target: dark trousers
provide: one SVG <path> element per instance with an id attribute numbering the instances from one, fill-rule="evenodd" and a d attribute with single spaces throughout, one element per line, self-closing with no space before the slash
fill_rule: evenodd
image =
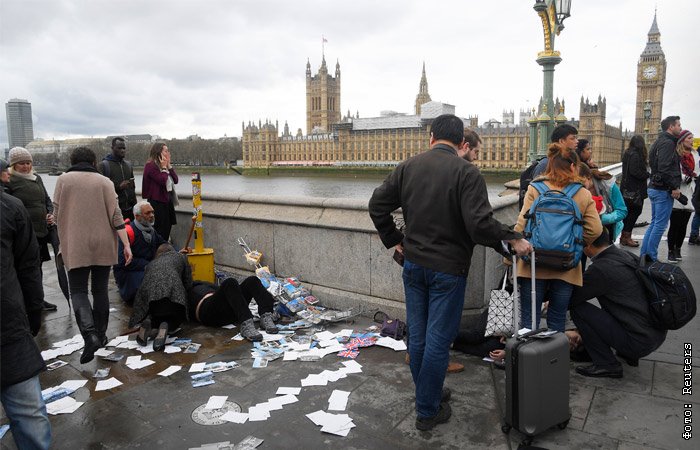
<path id="1" fill-rule="evenodd" d="M 131 208 L 127 208 L 129 209 L 123 209 L 121 210 L 123 218 L 126 220 L 128 218 L 132 223 L 135 219 L 134 218 L 133 209 Z"/>
<path id="2" fill-rule="evenodd" d="M 625 199 L 625 204 L 628 210 L 628 214 L 623 221 L 623 232 L 632 232 L 634 226 L 637 220 L 641 214 L 643 209 L 643 203 L 639 204 L 630 201 Z"/>
<path id="3" fill-rule="evenodd" d="M 171 302 L 168 298 L 163 298 L 149 303 L 149 313 L 153 326 L 158 327 L 163 322 L 167 322 L 169 331 L 176 330 L 185 319 L 186 315 L 184 306 L 176 303 Z"/>
<path id="4" fill-rule="evenodd" d="M 619 353 L 631 358 L 639 358 L 649 353 L 634 341 L 618 321 L 606 311 L 588 302 L 584 302 L 571 309 L 571 316 L 581 336 L 584 345 L 591 357 L 594 364 L 604 369 L 616 369 L 622 366 L 612 351 L 613 347 Z"/>
<path id="5" fill-rule="evenodd" d="M 668 246 L 670 248 L 680 249 L 686 236 L 687 226 L 693 211 L 681 209 L 673 209 L 671 213 L 669 229 L 667 234 Z"/>
<path id="6" fill-rule="evenodd" d="M 209 326 L 221 326 L 235 322 L 242 322 L 253 317 L 248 306 L 253 297 L 258 305 L 258 313 L 261 315 L 273 311 L 274 298 L 263 286 L 257 277 L 252 276 L 247 278 L 240 284 L 233 278 L 226 279 L 213 295 L 204 300 L 200 307 L 199 314 L 199 319 L 202 324 Z"/>
<path id="7" fill-rule="evenodd" d="M 110 266 L 88 266 L 69 270 L 68 272 L 70 295 L 72 299 L 74 309 L 79 309 L 83 307 L 87 307 L 96 312 L 109 313 L 108 283 L 109 283 Z M 88 296 L 88 279 L 91 275 L 91 291 L 93 298 L 93 305 L 91 306 Z"/>
<path id="8" fill-rule="evenodd" d="M 172 226 L 176 221 L 174 207 L 172 202 L 165 203 L 149 199 L 148 201 L 154 209 L 155 219 L 154 230 L 167 242 L 169 239 Z"/>
<path id="9" fill-rule="evenodd" d="M 461 329 L 458 333 L 452 347 L 454 349 L 472 355 L 483 357 L 489 356 L 490 351 L 506 348 L 504 344 L 500 342 L 500 338 L 496 336 L 485 336 L 485 332 L 488 318 L 488 310 L 485 310 L 481 315 L 478 323 L 475 327 L 467 329 Z"/>

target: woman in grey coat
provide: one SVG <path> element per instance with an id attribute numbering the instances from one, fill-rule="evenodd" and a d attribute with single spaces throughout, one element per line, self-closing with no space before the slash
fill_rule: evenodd
<path id="1" fill-rule="evenodd" d="M 191 269 L 185 255 L 176 252 L 170 244 L 162 244 L 158 249 L 154 260 L 146 266 L 143 281 L 135 297 L 133 311 L 129 323 L 130 328 L 141 324 L 137 340 L 142 345 L 146 345 L 151 329 L 151 324 L 158 324 L 158 333 L 153 343 L 154 350 L 158 351 L 164 348 L 168 329 L 175 330 L 183 321 L 188 319 L 187 302 L 187 292 L 192 286 L 192 280 Z"/>

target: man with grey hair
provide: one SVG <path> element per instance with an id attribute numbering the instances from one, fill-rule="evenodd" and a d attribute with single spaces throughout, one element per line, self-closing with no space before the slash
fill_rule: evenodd
<path id="1" fill-rule="evenodd" d="M 154 259 L 157 248 L 166 241 L 152 228 L 155 221 L 154 209 L 148 201 L 140 201 L 133 206 L 134 222 L 126 221 L 126 229 L 129 237 L 133 258 L 130 264 L 126 265 L 122 253 L 122 245 L 119 241 L 119 262 L 113 268 L 115 279 L 122 299 L 128 304 L 133 304 L 135 295 L 143 280 L 146 265 Z"/>

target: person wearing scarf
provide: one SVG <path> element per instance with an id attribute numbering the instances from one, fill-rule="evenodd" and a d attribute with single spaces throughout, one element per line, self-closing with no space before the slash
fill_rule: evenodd
<path id="1" fill-rule="evenodd" d="M 668 247 L 668 262 L 675 263 L 682 261 L 681 248 L 686 236 L 687 228 L 688 223 L 694 208 L 690 200 L 693 196 L 693 183 L 697 175 L 694 170 L 695 166 L 695 162 L 692 153 L 693 134 L 687 130 L 682 130 L 678 138 L 676 151 L 680 157 L 680 166 L 682 178 L 680 187 L 681 193 L 681 197 L 674 200 L 667 237 Z M 685 203 L 680 201 L 685 197 Z"/>
<path id="2" fill-rule="evenodd" d="M 139 201 L 133 208 L 134 221 L 126 224 L 127 233 L 129 237 L 133 258 L 131 263 L 126 265 L 123 255 L 121 241 L 119 245 L 119 263 L 113 266 L 114 277 L 121 297 L 127 304 L 132 305 L 137 291 L 142 284 L 146 265 L 152 261 L 159 246 L 166 242 L 153 227 L 156 219 L 153 208 L 148 201 Z"/>
<path id="3" fill-rule="evenodd" d="M 50 242 L 49 227 L 54 225 L 53 207 L 40 176 L 33 171 L 33 158 L 29 151 L 22 147 L 13 147 L 9 153 L 9 172 L 10 176 L 9 183 L 9 192 L 15 197 L 22 201 L 30 216 L 32 224 L 39 246 L 41 262 L 51 260 L 47 244 Z M 44 301 L 43 306 L 44 311 L 57 311 L 57 305 Z"/>
<path id="4" fill-rule="evenodd" d="M 85 343 L 80 362 L 84 364 L 94 359 L 94 352 L 108 342 L 106 334 L 109 317 L 108 285 L 110 268 L 117 263 L 117 235 L 122 244 L 125 264 L 129 264 L 132 258 L 131 249 L 113 183 L 97 171 L 95 153 L 88 147 L 78 147 L 71 152 L 70 159 L 72 166 L 57 179 L 54 195 L 54 212 L 57 222 L 63 260 L 68 273 L 70 292 L 77 324 Z M 92 306 L 88 297 L 88 278 L 91 278 Z"/>

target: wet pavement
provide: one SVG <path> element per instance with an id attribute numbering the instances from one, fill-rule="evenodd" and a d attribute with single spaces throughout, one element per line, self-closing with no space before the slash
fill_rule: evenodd
<path id="1" fill-rule="evenodd" d="M 514 431 L 505 436 L 499 427 L 504 408 L 504 372 L 474 357 L 452 352 L 452 359 L 465 364 L 464 372 L 448 375 L 445 384 L 453 390 L 451 420 L 427 433 L 415 430 L 414 391 L 404 353 L 377 346 L 361 349 L 356 361 L 362 365 L 362 371 L 324 386 L 303 387 L 296 403 L 285 405 L 282 410 L 272 411 L 269 420 L 242 424 L 201 425 L 192 419 L 192 412 L 214 395 L 223 395 L 246 411 L 248 407 L 274 397 L 278 386 L 300 386 L 300 380 L 313 373 L 339 369 L 344 359 L 332 354 L 316 362 L 274 360 L 266 368 L 253 368 L 249 342 L 230 340 L 238 331 L 187 324 L 176 334 L 203 345 L 196 354 L 154 352 L 142 356 L 156 363 L 138 371 L 127 368 L 124 361 L 110 362 L 97 358 L 84 366 L 79 363 L 80 351 L 59 358 L 69 365 L 39 375 L 43 389 L 70 379 L 85 379 L 89 382 L 71 396 L 86 403 L 72 414 L 51 416 L 54 449 L 97 449 L 142 448 L 184 449 L 222 441 L 236 443 L 251 435 L 265 440 L 259 449 L 289 448 L 406 449 L 444 448 L 449 449 L 516 449 L 523 436 Z M 536 437 L 533 445 L 553 449 L 654 449 L 697 448 L 698 435 L 687 441 L 682 438 L 684 410 L 700 411 L 698 396 L 683 395 L 683 343 L 693 344 L 695 355 L 699 354 L 700 318 L 680 330 L 670 332 L 665 344 L 656 352 L 641 360 L 638 368 L 624 365 L 624 378 L 619 380 L 586 378 L 574 373 L 575 362 L 571 366 L 570 404 L 572 417 L 567 430 L 552 429 Z M 36 340 L 43 351 L 53 343 L 78 334 L 77 326 L 57 285 L 55 272 L 48 263 L 44 264 L 47 299 L 59 306 L 59 311 L 45 314 L 44 326 Z M 329 396 L 335 388 L 351 392 L 345 412 L 357 426 L 345 437 L 323 433 L 304 414 L 327 409 Z M 215 384 L 193 389 L 187 369 L 194 362 L 237 361 L 241 367 L 214 375 Z M 108 336 L 112 338 L 126 332 L 130 309 L 121 302 L 113 282 L 110 286 L 111 313 Z M 700 247 L 684 246 L 682 267 L 693 279 L 695 286 L 700 286 Z M 110 366 L 110 375 L 124 384 L 108 391 L 95 392 L 94 370 Z M 358 318 L 354 322 L 334 324 L 328 328 L 334 332 L 347 327 L 359 332 L 372 324 L 369 318 Z M 166 378 L 156 375 L 171 365 L 182 365 L 184 369 Z M 0 440 L 1 449 L 15 449 L 10 431 Z M 141 354 L 135 350 L 117 350 L 128 356 Z M 641 239 L 644 229 L 636 228 L 634 233 Z M 700 358 L 693 357 L 695 371 L 700 364 Z M 666 247 L 662 241 L 660 255 L 665 255 Z M 693 435 L 700 433 L 700 425 L 695 425 Z M 3 414 L 0 423 L 8 422 Z"/>

